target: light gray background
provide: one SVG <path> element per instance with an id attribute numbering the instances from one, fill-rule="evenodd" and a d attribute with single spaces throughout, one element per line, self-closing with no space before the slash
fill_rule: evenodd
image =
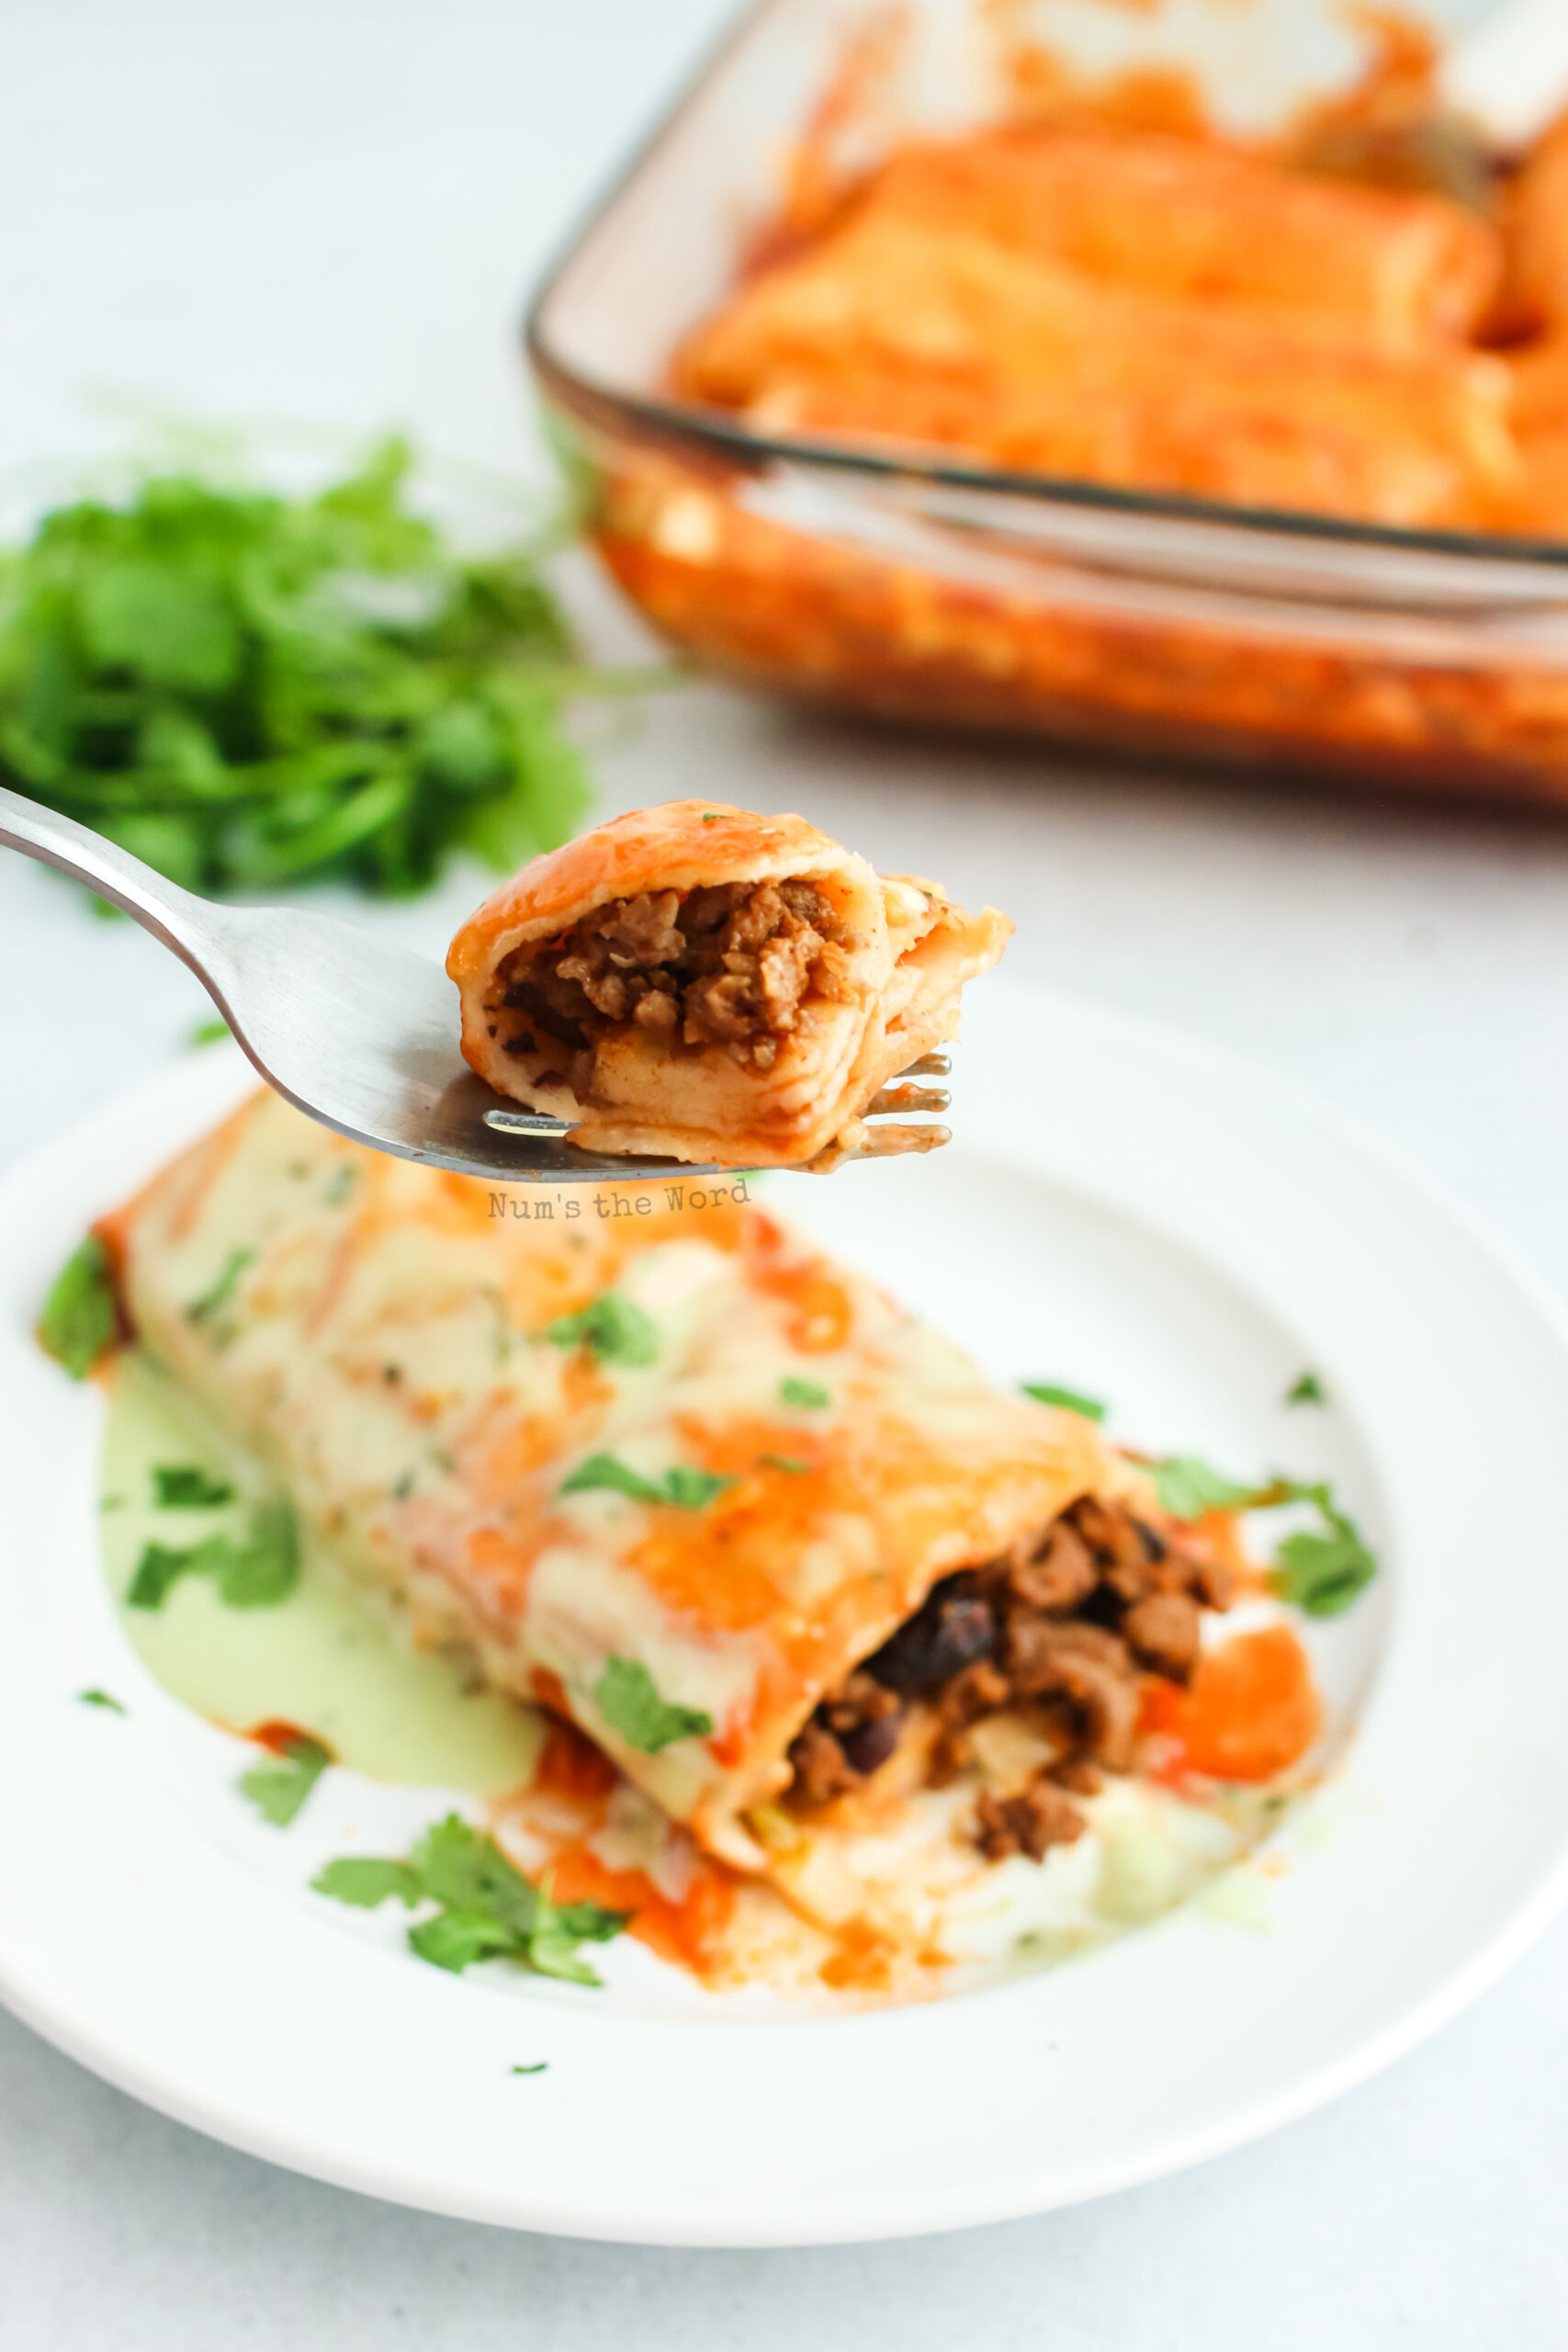
<path id="1" fill-rule="evenodd" d="M 916 2245 L 799 2253 L 682 2254 L 525 2238 L 398 2211 L 243 2158 L 136 2107 L 0 2015 L 0 2345 L 6 2352 L 249 2346 L 265 2352 L 520 2341 L 566 2352 L 960 2346 L 1227 2352 L 1441 2352 L 1489 2339 L 1528 2352 L 1568 2335 L 1568 1923 L 1437 2041 L 1331 2110 L 1219 2164 L 1081 2211 Z M 0 468 L 103 441 L 93 390 L 154 391 L 210 413 L 411 424 L 449 450 L 541 470 L 513 343 L 522 290 L 581 201 L 724 14 L 720 0 L 211 0 L 205 6 L 0 6 Z M 664 699 L 598 755 L 606 808 L 695 791 L 804 811 L 873 855 L 1005 904 L 1020 922 L 1009 968 L 1185 1024 L 1311 1085 L 1430 1165 L 1568 1290 L 1568 827 L 1392 810 L 1081 770 L 1059 756 L 936 747 L 798 718 L 705 687 Z M 128 925 L 100 924 L 51 876 L 0 859 L 0 1165 L 178 1050 L 204 1001 L 184 970 Z M 470 875 L 421 904 L 372 916 L 436 953 L 478 892 Z M 580 565 L 569 583 L 596 643 L 612 649 L 635 634 Z M 1487 1366 L 1456 1360 L 1455 1382 L 1484 1382 Z"/>

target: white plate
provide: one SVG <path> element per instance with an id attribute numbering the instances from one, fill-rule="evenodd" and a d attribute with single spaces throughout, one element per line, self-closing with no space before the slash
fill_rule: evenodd
<path id="1" fill-rule="evenodd" d="M 1383 1552 L 1384 1582 L 1324 1644 L 1322 1670 L 1361 1724 L 1338 1780 L 1250 1871 L 1255 1903 L 1200 1904 L 1061 1970 L 921 2007 L 826 2020 L 767 2014 L 700 1996 L 634 1945 L 611 1947 L 605 1991 L 449 1978 L 401 1951 L 394 1923 L 343 1912 L 303 1891 L 316 1859 L 387 1804 L 428 1818 L 429 1798 L 332 1776 L 290 1832 L 270 1831 L 232 1797 L 234 1744 L 152 1686 L 118 1630 L 97 1562 L 95 1499 L 101 1404 L 40 1357 L 26 1334 L 45 1281 L 89 1220 L 216 1116 L 247 1082 L 236 1054 L 196 1057 L 96 1117 L 0 1187 L 0 1991 L 18 2013 L 86 2064 L 173 2115 L 254 2153 L 335 2182 L 457 2216 L 603 2238 L 730 2245 L 864 2239 L 991 2221 L 1103 2193 L 1232 2147 L 1343 2090 L 1444 2020 L 1524 1946 L 1563 1894 L 1568 1838 L 1568 1541 L 1559 1471 L 1568 1412 L 1568 1342 L 1529 1283 L 1464 1216 L 1367 1139 L 1225 1057 L 1116 1015 L 987 983 L 976 994 L 955 1080 L 958 1145 L 936 1159 L 773 1183 L 773 1198 L 972 1345 L 999 1375 L 1056 1378 L 1108 1396 L 1129 1439 L 1208 1452 L 1227 1466 L 1332 1472 Z M 1284 1412 L 1280 1392 L 1309 1363 L 1327 1378 L 1336 1410 Z M 96 1683 L 133 1702 L 126 1719 L 76 1702 Z"/>

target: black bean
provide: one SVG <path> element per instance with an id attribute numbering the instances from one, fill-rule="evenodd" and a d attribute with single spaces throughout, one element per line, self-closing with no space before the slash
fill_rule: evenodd
<path id="1" fill-rule="evenodd" d="M 964 1571 L 935 1587 L 921 1608 L 865 1665 L 865 1670 L 888 1688 L 908 1695 L 935 1690 L 972 1663 L 995 1652 L 998 1630 L 991 1604 L 976 1590 L 975 1577 Z"/>
<path id="2" fill-rule="evenodd" d="M 892 1712 L 873 1721 L 863 1722 L 852 1731 L 836 1735 L 847 1763 L 857 1774 L 869 1775 L 888 1759 L 897 1745 L 901 1720 L 900 1713 Z"/>

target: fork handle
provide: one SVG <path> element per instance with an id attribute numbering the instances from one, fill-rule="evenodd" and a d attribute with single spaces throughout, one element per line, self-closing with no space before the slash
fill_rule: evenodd
<path id="1" fill-rule="evenodd" d="M 81 824 L 0 786 L 0 845 L 15 849 L 83 883 L 136 921 L 202 977 L 218 943 L 222 910 L 172 882 L 130 853 Z"/>

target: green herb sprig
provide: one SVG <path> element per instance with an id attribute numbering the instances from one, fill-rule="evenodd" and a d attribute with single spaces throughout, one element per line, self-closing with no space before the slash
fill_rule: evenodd
<path id="1" fill-rule="evenodd" d="M 1104 1421 L 1108 1408 L 1105 1403 L 1066 1387 L 1053 1384 L 1026 1382 L 1021 1384 L 1023 1393 L 1041 1404 L 1070 1410 L 1096 1423 Z"/>
<path id="2" fill-rule="evenodd" d="M 595 1453 L 586 1458 L 558 1489 L 561 1496 L 597 1490 L 615 1491 L 641 1502 L 694 1510 L 702 1510 L 720 1493 L 738 1483 L 733 1476 L 715 1475 L 688 1464 L 674 1464 L 657 1482 L 641 1475 L 609 1453 Z"/>
<path id="3" fill-rule="evenodd" d="M 152 1470 L 157 1506 L 165 1509 L 218 1508 L 233 1500 L 234 1489 L 230 1484 L 197 1464 L 155 1464 Z"/>
<path id="4" fill-rule="evenodd" d="M 333 1758 L 332 1752 L 323 1743 L 306 1734 L 285 1742 L 280 1753 L 256 1765 L 243 1775 L 238 1785 L 269 1824 L 281 1827 L 288 1826 L 300 1811 Z"/>
<path id="5" fill-rule="evenodd" d="M 286 1500 L 265 1503 L 253 1515 L 243 1538 L 220 1531 L 192 1546 L 175 1548 L 153 1542 L 144 1546 L 125 1597 L 128 1607 L 146 1611 L 160 1610 L 175 1584 L 187 1576 L 211 1577 L 225 1605 L 241 1609 L 275 1606 L 288 1599 L 298 1584 L 300 1569 L 298 1527 L 293 1510 Z"/>
<path id="6" fill-rule="evenodd" d="M 1149 1466 L 1161 1507 L 1180 1520 L 1192 1520 L 1210 1510 L 1257 1510 L 1294 1503 L 1310 1504 L 1320 1515 L 1321 1530 L 1294 1532 L 1281 1541 L 1269 1578 L 1271 1590 L 1314 1617 L 1332 1617 L 1348 1609 L 1378 1574 L 1379 1563 L 1351 1517 L 1337 1506 L 1329 1482 L 1303 1482 L 1282 1476 L 1251 1486 L 1229 1478 L 1198 1456 L 1172 1456 Z"/>
<path id="7" fill-rule="evenodd" d="M 97 1234 L 89 1234 L 76 1248 L 50 1287 L 36 1330 L 39 1344 L 77 1381 L 84 1380 L 118 1337 L 118 1321 L 107 1248 Z"/>
<path id="8" fill-rule="evenodd" d="M 453 1814 L 428 1830 L 404 1860 L 344 1856 L 328 1863 L 312 1882 L 313 1890 L 354 1907 L 373 1908 L 392 1898 L 412 1910 L 430 1902 L 436 1910 L 408 1928 L 408 1942 L 416 1954 L 432 1964 L 458 1973 L 479 1960 L 508 1958 L 539 1973 L 593 1987 L 602 1981 L 579 1954 L 581 1943 L 610 1940 L 623 1930 L 630 1915 L 589 1903 L 558 1905 L 513 1867 L 492 1839 Z"/>
<path id="9" fill-rule="evenodd" d="M 656 1360 L 659 1350 L 658 1326 L 636 1303 L 613 1291 L 605 1293 L 574 1314 L 558 1318 L 547 1327 L 545 1337 L 560 1350 L 584 1346 L 596 1361 L 617 1362 L 632 1367 L 647 1366 Z"/>
<path id="10" fill-rule="evenodd" d="M 205 891 L 268 888 L 330 875 L 378 894 L 409 894 L 432 883 L 450 853 L 464 849 L 501 870 L 569 837 L 589 802 L 585 763 L 560 724 L 570 699 L 647 682 L 585 666 L 538 567 L 558 527 L 505 553 L 466 557 L 411 503 L 413 451 L 393 435 L 315 496 L 282 496 L 198 462 L 145 474 L 120 498 L 85 498 L 46 514 L 25 546 L 0 559 L 0 780 L 107 834 L 182 885 Z"/>
<path id="11" fill-rule="evenodd" d="M 611 1656 L 594 1687 L 592 1695 L 605 1722 L 636 1750 L 653 1755 L 680 1739 L 708 1735 L 714 1728 L 712 1716 L 705 1712 L 664 1701 L 649 1668 L 641 1662 Z"/>

